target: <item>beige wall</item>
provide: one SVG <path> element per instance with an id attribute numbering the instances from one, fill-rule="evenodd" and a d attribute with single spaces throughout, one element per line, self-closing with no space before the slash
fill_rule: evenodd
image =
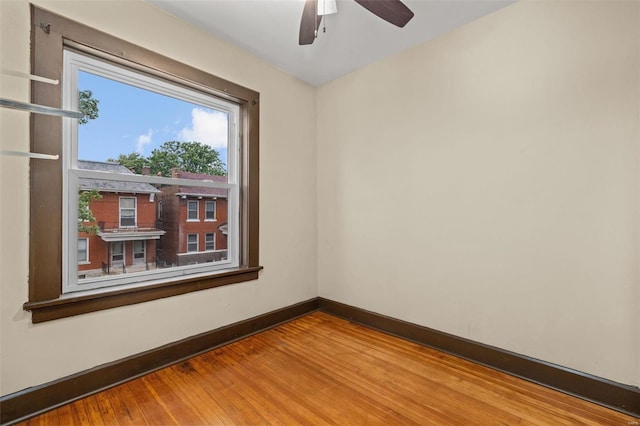
<path id="1" fill-rule="evenodd" d="M 640 2 L 519 2 L 428 43 L 329 83 L 318 90 L 318 286 L 322 296 L 631 385 L 640 385 L 639 167 L 640 163 Z"/>
<path id="2" fill-rule="evenodd" d="M 640 385 L 640 104 L 640 4 L 632 2 L 520 2 L 415 49 L 363 69 L 316 90 L 234 48 L 139 1 L 82 2 L 38 1 L 39 5 L 261 92 L 261 262 L 265 267 L 261 280 L 35 325 L 20 307 L 27 298 L 28 250 L 28 161 L 0 156 L 0 234 L 1 358 L 0 393 L 4 395 L 315 296 L 322 296 L 629 384 Z M 1 68 L 27 72 L 29 68 L 29 12 L 27 0 L 0 0 Z M 28 121 L 26 113 L 0 109 L 0 143 L 3 149 L 28 150 Z M 0 97 L 28 101 L 28 82 L 2 75 Z"/>
<path id="3" fill-rule="evenodd" d="M 35 2 L 40 6 L 261 92 L 261 263 L 265 268 L 259 280 L 101 312 L 34 325 L 21 307 L 27 299 L 28 249 L 28 160 L 12 157 L 0 157 L 0 201 L 1 391 L 3 395 L 55 379 L 133 354 L 317 296 L 316 267 L 315 92 L 313 88 L 196 29 L 181 22 L 143 2 L 129 0 L 118 2 Z M 0 0 L 1 65 L 3 69 L 25 72 L 29 71 L 29 7 L 27 1 Z M 2 149 L 29 150 L 28 113 L 0 109 L 0 141 Z M 0 97 L 24 101 L 29 99 L 28 82 L 9 76 L 2 76 Z"/>

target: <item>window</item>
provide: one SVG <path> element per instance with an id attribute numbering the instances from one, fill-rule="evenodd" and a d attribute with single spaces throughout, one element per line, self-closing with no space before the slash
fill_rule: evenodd
<path id="1" fill-rule="evenodd" d="M 188 201 L 187 204 L 187 220 L 198 220 L 198 213 L 199 205 L 198 201 Z"/>
<path id="2" fill-rule="evenodd" d="M 216 220 L 216 202 L 214 201 L 207 201 L 205 204 L 205 220 Z"/>
<path id="3" fill-rule="evenodd" d="M 89 245 L 88 238 L 79 238 L 77 243 L 78 247 L 78 263 L 88 263 L 89 261 Z"/>
<path id="4" fill-rule="evenodd" d="M 120 227 L 132 227 L 136 225 L 136 198 L 132 197 L 120 197 L 120 222 L 119 220 Z"/>
<path id="5" fill-rule="evenodd" d="M 143 240 L 133 240 L 133 252 L 134 260 L 133 258 L 134 263 L 146 263 L 146 242 Z"/>
<path id="6" fill-rule="evenodd" d="M 111 265 L 114 266 L 119 265 L 123 265 L 124 261 L 124 243 L 121 241 L 111 242 Z"/>
<path id="7" fill-rule="evenodd" d="M 63 108 L 69 110 L 83 109 L 82 92 L 106 100 L 102 116 L 111 121 L 100 123 L 101 114 L 80 124 L 75 120 L 65 120 L 63 127 L 63 172 L 66 184 L 63 190 L 67 219 L 63 228 L 63 246 L 71 248 L 77 239 L 78 192 L 97 191 L 99 195 L 90 202 L 97 223 L 102 224 L 97 244 L 112 244 L 112 255 L 106 264 L 122 266 L 116 270 L 109 268 L 103 271 L 97 268 L 84 279 L 78 279 L 78 270 L 68 263 L 63 263 L 63 292 L 67 293 L 121 286 L 145 286 L 174 279 L 178 275 L 198 275 L 240 266 L 240 216 L 239 157 L 240 151 L 239 106 L 234 103 L 148 75 L 97 56 L 96 52 L 79 52 L 69 49 L 63 51 Z M 144 240 L 173 239 L 169 247 L 178 247 L 178 241 L 188 234 L 187 252 L 199 251 L 198 238 L 193 229 L 181 228 L 178 222 L 184 213 L 175 212 L 160 223 L 156 223 L 156 195 L 186 202 L 187 222 L 198 222 L 200 202 L 195 200 L 211 193 L 224 199 L 228 224 L 231 230 L 225 246 L 226 256 L 221 256 L 210 264 L 194 267 L 187 262 L 193 259 L 178 256 L 178 264 L 165 268 L 132 268 L 132 264 L 141 263 L 144 253 L 125 253 Z M 152 170 L 136 170 L 136 165 L 119 159 L 126 155 L 121 152 L 140 147 L 140 137 L 129 138 L 129 145 L 106 154 L 105 150 L 112 149 L 108 142 L 120 134 L 107 135 L 110 128 L 117 128 L 118 124 L 148 128 L 148 134 L 171 125 L 156 115 L 182 115 L 182 123 L 189 120 L 195 127 L 197 115 L 217 128 L 223 136 L 217 141 L 219 152 L 204 143 L 175 140 L 157 146 L 167 154 L 160 163 L 151 157 L 145 159 L 160 171 L 160 177 Z M 118 196 L 118 226 L 110 226 L 112 200 Z M 165 260 L 175 259 L 179 253 L 166 250 L 162 255 Z M 151 109 L 153 114 L 136 115 L 146 109 Z M 111 118 L 116 110 L 120 113 L 115 123 Z M 171 133 L 181 133 L 179 126 Z M 180 228 L 178 233 L 166 231 Z"/>
<path id="8" fill-rule="evenodd" d="M 188 234 L 187 243 L 187 252 L 197 252 L 198 250 L 198 235 L 196 234 Z"/>
<path id="9" fill-rule="evenodd" d="M 205 236 L 205 250 L 209 251 L 210 250 L 215 250 L 215 233 L 206 233 Z"/>
<path id="10" fill-rule="evenodd" d="M 35 83 L 31 92 L 31 102 L 69 110 L 79 110 L 79 95 L 86 80 L 122 85 L 137 91 L 131 101 L 150 95 L 191 103 L 204 111 L 217 111 L 229 124 L 224 181 L 213 179 L 174 182 L 169 172 L 146 174 L 120 168 L 104 158 L 93 162 L 84 157 L 85 142 L 100 143 L 83 139 L 84 128 L 74 119 L 32 114 L 31 143 L 33 151 L 60 154 L 59 162 L 34 162 L 31 168 L 31 207 L 29 300 L 23 307 L 32 312 L 33 323 L 215 287 L 258 278 L 259 265 L 258 248 L 258 192 L 259 94 L 253 91 L 62 17 L 32 6 L 32 69 L 62 81 L 58 86 Z M 126 268 L 129 263 L 146 258 L 146 250 L 155 250 L 168 233 L 156 223 L 156 201 L 164 196 L 163 189 L 174 187 L 203 196 L 222 196 L 228 203 L 224 211 L 218 202 L 216 215 L 219 221 L 223 210 L 228 224 L 226 254 L 211 262 L 138 271 Z M 77 237 L 78 193 L 97 190 L 99 200 L 91 203 L 96 221 L 96 234 L 90 236 L 93 257 L 104 252 L 103 264 L 122 262 L 122 271 L 97 277 L 88 271 L 79 275 L 77 266 L 88 254 L 88 246 Z M 40 28 L 39 22 L 55 22 L 55 31 L 45 32 Z M 164 197 L 163 220 L 171 219 Z M 94 247 L 94 242 L 105 246 L 104 250 Z M 60 297 L 72 291 L 75 297 Z M 142 132 L 138 140 L 145 143 Z M 48 209 L 41 209 L 44 201 Z"/>

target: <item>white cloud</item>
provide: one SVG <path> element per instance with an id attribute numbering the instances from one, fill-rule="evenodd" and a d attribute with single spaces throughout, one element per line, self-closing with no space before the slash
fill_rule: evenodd
<path id="1" fill-rule="evenodd" d="M 191 127 L 184 127 L 178 134 L 178 138 L 182 141 L 189 142 L 194 141 L 209 145 L 213 148 L 219 149 L 227 147 L 227 135 L 228 133 L 227 114 L 222 112 L 214 111 L 210 112 L 200 108 L 194 108 L 192 111 L 192 120 Z"/>
<path id="2" fill-rule="evenodd" d="M 140 154 L 144 154 L 144 148 L 145 146 L 150 144 L 153 133 L 152 129 L 148 129 L 150 130 L 145 134 L 138 136 L 137 141 L 136 152 Z"/>

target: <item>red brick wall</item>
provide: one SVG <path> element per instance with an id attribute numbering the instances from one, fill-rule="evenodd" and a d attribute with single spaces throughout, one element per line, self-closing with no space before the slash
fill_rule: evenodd
<path id="1" fill-rule="evenodd" d="M 179 199 L 179 240 L 178 253 L 187 253 L 187 234 L 198 234 L 198 251 L 205 251 L 205 233 L 215 233 L 216 250 L 222 250 L 227 248 L 227 237 L 218 229 L 220 225 L 227 223 L 228 213 L 228 204 L 226 199 L 219 197 L 216 201 L 216 221 L 205 220 L 205 202 L 214 200 L 200 199 L 193 197 L 186 199 Z M 197 221 L 187 220 L 187 201 L 197 201 L 199 209 Z"/>
<path id="2" fill-rule="evenodd" d="M 108 228 L 117 228 L 119 225 L 119 210 L 121 197 L 134 197 L 137 199 L 136 204 L 136 225 L 140 227 L 155 227 L 156 209 L 156 202 L 150 202 L 150 195 L 148 194 L 101 193 L 102 199 L 92 201 L 89 206 L 98 224 L 104 223 L 104 226 Z M 78 238 L 89 237 L 89 264 L 82 264 L 78 265 L 78 271 L 84 271 L 102 268 L 102 262 L 109 264 L 109 245 L 97 235 L 91 235 L 84 233 L 78 233 Z M 146 240 L 146 261 L 150 263 L 155 260 L 156 252 L 156 240 Z M 133 262 L 133 244 L 130 240 L 125 243 L 125 265 L 131 265 Z"/>
<path id="3" fill-rule="evenodd" d="M 163 188 L 160 197 L 162 204 L 162 215 L 159 220 L 158 227 L 164 230 L 165 234 L 160 238 L 160 244 L 159 257 L 164 261 L 175 264 L 177 263 L 177 255 L 179 247 L 178 242 L 180 209 L 179 198 L 176 194 L 178 188 L 174 186 L 172 187 Z"/>
<path id="4" fill-rule="evenodd" d="M 151 195 L 147 194 L 130 194 L 122 193 L 118 194 L 112 193 L 101 193 L 102 199 L 91 201 L 90 208 L 98 223 L 103 222 L 110 228 L 117 228 L 119 223 L 120 205 L 120 198 L 125 197 L 134 197 L 138 200 L 136 202 L 137 210 L 136 225 L 140 227 L 155 227 L 156 203 L 149 201 Z"/>
<path id="5" fill-rule="evenodd" d="M 85 271 L 95 269 L 100 269 L 102 266 L 102 261 L 107 262 L 108 256 L 108 243 L 104 242 L 98 235 L 91 235 L 84 233 L 78 233 L 78 238 L 89 237 L 89 264 L 78 264 L 78 271 Z"/>
<path id="6" fill-rule="evenodd" d="M 196 197 L 190 197 L 183 199 L 181 195 L 177 195 L 177 187 L 167 187 L 162 189 L 160 200 L 162 204 L 162 216 L 159 223 L 159 227 L 166 231 L 165 235 L 161 237 L 159 257 L 163 260 L 175 264 L 186 264 L 179 258 L 185 258 L 177 254 L 187 252 L 187 234 L 198 234 L 198 248 L 199 252 L 205 251 L 205 233 L 215 233 L 216 250 L 227 250 L 227 237 L 218 229 L 220 225 L 227 223 L 228 215 L 227 200 L 223 198 L 216 198 L 216 221 L 205 220 L 205 206 L 207 201 L 214 201 L 213 199 L 204 197 L 200 200 Z M 198 201 L 198 210 L 198 221 L 187 221 L 187 201 Z M 202 262 L 202 255 L 194 261 Z M 214 259 L 210 254 L 204 257 Z"/>

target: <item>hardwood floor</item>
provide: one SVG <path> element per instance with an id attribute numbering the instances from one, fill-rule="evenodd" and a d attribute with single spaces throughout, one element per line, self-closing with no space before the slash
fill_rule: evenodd
<path id="1" fill-rule="evenodd" d="M 534 425 L 637 425 L 639 420 L 622 414 L 413 343 L 402 340 L 319 312 L 315 312 L 293 321 L 59 408 L 21 423 L 25 425 L 197 425 L 220 424 L 248 425 L 281 424 L 348 424 L 495 425 L 529 424 Z"/>

